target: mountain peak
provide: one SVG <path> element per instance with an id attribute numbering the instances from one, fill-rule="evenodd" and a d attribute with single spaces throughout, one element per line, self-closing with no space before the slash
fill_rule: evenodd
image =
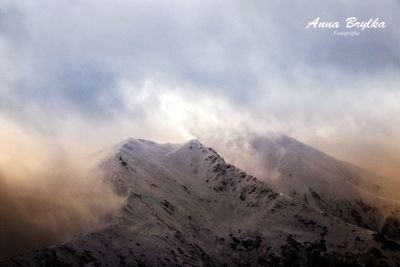
<path id="1" fill-rule="evenodd" d="M 376 266 L 379 260 L 390 266 L 398 266 L 400 245 L 363 228 L 352 225 L 283 194 L 279 194 L 268 184 L 224 161 L 213 149 L 205 146 L 197 140 L 191 140 L 182 144 L 160 144 L 152 141 L 130 138 L 120 144 L 114 157 L 108 159 L 104 165 L 105 177 L 114 187 L 117 193 L 125 197 L 125 201 L 118 216 L 109 227 L 73 240 L 60 246 L 41 250 L 28 255 L 14 258 L 3 266 L 22 266 L 30 260 L 29 266 L 42 266 L 44 262 L 49 265 L 80 266 L 84 264 L 118 266 L 182 266 L 186 265 L 197 266 L 285 266 L 291 262 L 290 266 L 317 266 L 328 265 L 334 260 L 333 265 L 341 266 L 349 263 L 358 262 L 362 265 Z M 391 250 L 381 248 L 379 243 L 391 245 Z M 283 165 L 296 175 L 291 167 Z"/>
<path id="2" fill-rule="evenodd" d="M 380 177 L 346 162 L 334 158 L 319 150 L 288 136 L 281 135 L 275 138 L 267 136 L 256 137 L 250 142 L 257 158 L 261 163 L 259 172 L 278 174 L 274 176 L 265 177 L 264 181 L 272 184 L 281 192 L 300 202 L 343 219 L 353 224 L 377 231 L 380 230 L 383 221 L 386 229 L 398 229 L 390 231 L 390 237 L 400 239 L 400 227 L 393 226 L 392 221 L 398 220 L 387 215 L 400 206 L 393 200 L 384 198 L 379 195 L 381 189 L 376 183 Z"/>
<path id="3" fill-rule="evenodd" d="M 128 144 L 132 145 L 136 144 L 137 145 L 159 145 L 155 142 L 150 140 L 138 138 L 133 138 L 131 137 L 125 140 L 120 143 L 122 145 Z"/>
<path id="4" fill-rule="evenodd" d="M 199 140 L 195 139 L 192 139 L 187 142 L 182 144 L 181 147 L 183 149 L 198 150 L 202 150 L 206 148 Z"/>

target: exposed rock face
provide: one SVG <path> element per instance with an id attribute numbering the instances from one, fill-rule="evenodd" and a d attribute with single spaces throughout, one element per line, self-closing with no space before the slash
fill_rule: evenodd
<path id="1" fill-rule="evenodd" d="M 119 146 L 102 165 L 106 172 L 106 177 L 118 193 L 126 197 L 126 201 L 116 222 L 101 231 L 77 238 L 63 245 L 40 250 L 27 255 L 18 256 L 0 264 L 2 266 L 203 266 L 330 266 L 375 266 L 384 265 L 395 266 L 400 264 L 400 245 L 384 236 L 347 222 L 283 194 L 279 194 L 267 184 L 229 164 L 213 150 L 194 140 L 182 145 L 168 144 L 158 144 L 150 141 L 130 139 Z"/>

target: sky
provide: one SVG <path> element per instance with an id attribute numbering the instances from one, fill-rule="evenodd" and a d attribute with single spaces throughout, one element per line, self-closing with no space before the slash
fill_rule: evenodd
<path id="1" fill-rule="evenodd" d="M 400 179 L 400 19 L 400 0 L 319 1 L 315 0 L 273 1 L 203 1 L 41 0 L 0 0 L 0 181 L 7 184 L 6 191 L 15 198 L 14 190 L 35 196 L 39 189 L 30 187 L 40 180 L 43 188 L 51 188 L 52 182 L 68 183 L 74 193 L 70 177 L 79 182 L 89 176 L 83 169 L 81 158 L 113 145 L 129 137 L 142 138 L 163 142 L 183 142 L 194 137 L 215 148 L 252 134 L 264 135 L 274 131 L 289 135 L 332 155 L 382 175 Z M 333 36 L 333 29 L 305 29 L 306 25 L 317 17 L 327 21 L 341 21 L 353 16 L 361 20 L 378 18 L 386 23 L 385 29 L 367 29 L 352 37 Z M 71 209 L 67 216 L 74 218 L 92 205 L 105 188 L 92 192 L 90 186 L 82 185 L 85 198 L 92 199 Z M 78 169 L 79 174 L 59 171 L 60 164 L 67 170 Z M 7 211 L 6 202 L 20 204 L 3 198 L 0 202 Z M 26 213 L 20 212 L 16 217 L 26 219 Z M 81 223 L 78 228 L 94 222 Z"/>

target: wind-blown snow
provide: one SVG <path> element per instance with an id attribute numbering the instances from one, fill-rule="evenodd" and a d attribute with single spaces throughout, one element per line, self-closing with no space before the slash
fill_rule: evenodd
<path id="1" fill-rule="evenodd" d="M 39 266 L 43 264 L 77 266 L 88 264 L 95 266 L 184 266 L 238 266 L 242 265 L 261 266 L 279 265 L 290 266 L 321 266 L 329 264 L 377 264 L 383 262 L 393 266 L 400 263 L 400 245 L 388 239 L 383 235 L 346 222 L 310 205 L 300 202 L 285 194 L 279 194 L 268 184 L 226 162 L 217 152 L 196 140 L 192 140 L 184 144 L 158 144 L 147 140 L 129 139 L 116 147 L 102 163 L 102 167 L 106 172 L 105 179 L 111 182 L 117 192 L 126 198 L 126 202 L 120 214 L 113 225 L 95 233 L 77 238 L 63 245 L 38 251 L 28 255 L 15 257 L 4 263 L 4 266 Z"/>

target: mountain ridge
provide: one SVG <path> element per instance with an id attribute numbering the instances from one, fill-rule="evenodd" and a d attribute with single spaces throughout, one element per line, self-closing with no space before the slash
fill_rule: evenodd
<path id="1" fill-rule="evenodd" d="M 100 231 L 70 241 L 61 246 L 44 249 L 24 256 L 16 256 L 0 266 L 40 266 L 44 264 L 78 266 L 85 264 L 96 266 L 154 266 L 158 265 L 173 266 L 241 266 L 245 265 L 260 266 L 318 266 L 333 263 L 338 266 L 342 264 L 387 264 L 392 267 L 400 262 L 398 255 L 400 248 L 398 243 L 388 240 L 384 236 L 346 222 L 275 191 L 272 187 L 240 169 L 228 163 L 214 150 L 194 140 L 179 145 L 169 144 L 160 144 L 144 140 L 130 139 L 121 145 L 102 162 L 101 166 L 105 172 L 105 177 L 120 195 L 125 196 L 126 200 L 115 223 Z"/>
<path id="2" fill-rule="evenodd" d="M 254 152 L 253 159 L 265 162 L 263 170 L 267 173 L 270 168 L 279 174 L 279 178 L 272 179 L 266 176 L 263 180 L 273 185 L 280 191 L 292 197 L 298 201 L 308 204 L 316 208 L 334 215 L 352 223 L 372 230 L 385 232 L 395 239 L 400 239 L 400 204 L 398 200 L 385 197 L 380 193 L 381 188 L 375 181 L 380 181 L 381 177 L 347 162 L 336 159 L 314 148 L 300 142 L 293 138 L 281 135 L 277 138 L 257 137 L 250 141 Z"/>

